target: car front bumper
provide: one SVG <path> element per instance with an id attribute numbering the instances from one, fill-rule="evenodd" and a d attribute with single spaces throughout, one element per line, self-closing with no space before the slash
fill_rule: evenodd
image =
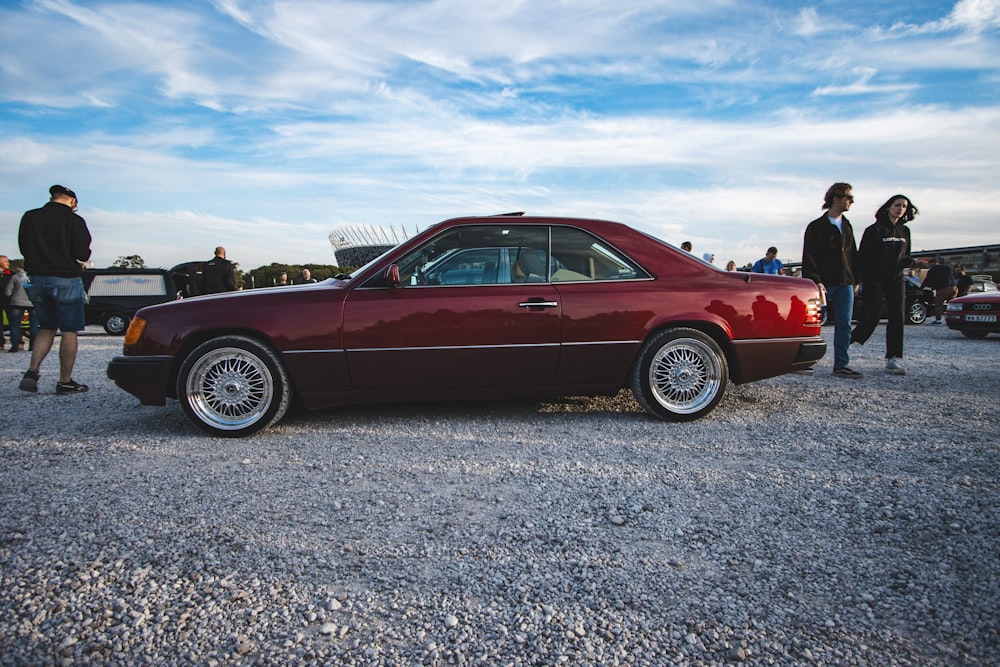
<path id="1" fill-rule="evenodd" d="M 112 359 L 107 368 L 107 376 L 121 388 L 139 399 L 143 405 L 165 405 L 168 393 L 169 375 L 173 357 L 168 355 L 134 357 L 118 356 Z"/>

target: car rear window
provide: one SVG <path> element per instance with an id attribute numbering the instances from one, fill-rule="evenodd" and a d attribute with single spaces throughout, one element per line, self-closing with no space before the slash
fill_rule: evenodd
<path id="1" fill-rule="evenodd" d="M 87 293 L 92 297 L 137 296 L 157 296 L 167 294 L 165 276 L 156 274 L 144 275 L 130 275 L 117 274 L 113 275 L 95 275 Z"/>

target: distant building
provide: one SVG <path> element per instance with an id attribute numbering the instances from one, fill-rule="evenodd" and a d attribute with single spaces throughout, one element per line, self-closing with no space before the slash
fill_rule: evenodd
<path id="1" fill-rule="evenodd" d="M 358 225 L 350 225 L 335 228 L 328 237 L 334 252 L 335 264 L 339 267 L 360 267 L 392 248 L 407 240 L 409 235 L 402 226 Z"/>
<path id="2" fill-rule="evenodd" d="M 1000 273 L 1000 244 L 987 245 L 931 250 L 911 251 L 911 256 L 918 261 L 934 258 L 941 262 L 954 266 L 964 264 L 969 273 L 996 274 Z"/>

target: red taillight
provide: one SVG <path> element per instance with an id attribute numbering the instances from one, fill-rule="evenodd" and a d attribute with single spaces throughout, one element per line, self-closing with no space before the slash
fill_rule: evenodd
<path id="1" fill-rule="evenodd" d="M 807 304 L 804 324 L 808 325 L 821 326 L 822 324 L 822 301 L 820 297 L 810 298 Z"/>

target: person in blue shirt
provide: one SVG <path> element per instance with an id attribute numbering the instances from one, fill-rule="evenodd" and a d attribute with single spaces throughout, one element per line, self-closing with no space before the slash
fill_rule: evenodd
<path id="1" fill-rule="evenodd" d="M 775 246 L 768 248 L 765 256 L 754 263 L 752 267 L 752 272 L 776 275 L 782 275 L 783 263 L 777 258 L 778 250 Z"/>

